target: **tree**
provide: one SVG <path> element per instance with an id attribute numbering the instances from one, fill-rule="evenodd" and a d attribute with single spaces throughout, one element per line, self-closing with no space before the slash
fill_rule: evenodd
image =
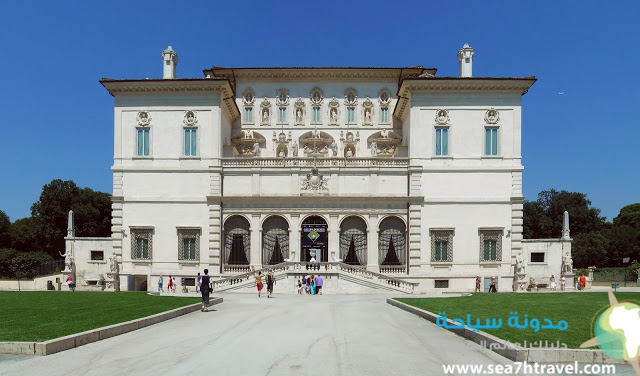
<path id="1" fill-rule="evenodd" d="M 617 226 L 623 225 L 627 225 L 632 227 L 636 229 L 636 230 L 640 230 L 640 203 L 636 203 L 634 204 L 628 205 L 622 208 L 618 216 L 613 219 L 613 224 Z"/>
<path id="2" fill-rule="evenodd" d="M 594 233 L 578 234 L 572 238 L 574 239 L 572 246 L 572 257 L 574 261 L 574 268 L 585 268 L 591 266 L 601 267 L 606 266 L 607 256 L 607 250 L 609 246 L 608 240 L 599 232 L 592 232 Z"/>
<path id="3" fill-rule="evenodd" d="M 10 220 L 8 216 L 4 211 L 0 210 L 0 248 L 10 248 L 11 244 L 10 228 L 11 224 Z"/>
<path id="4" fill-rule="evenodd" d="M 605 220 L 600 215 L 600 209 L 591 207 L 591 202 L 586 198 L 586 194 L 576 192 L 558 191 L 552 189 L 549 191 L 543 191 L 539 193 L 537 201 L 533 202 L 526 201 L 524 204 L 523 233 L 524 238 L 557 238 L 561 237 L 564 211 L 569 211 L 571 235 L 585 234 L 601 230 L 604 226 Z"/>
<path id="5" fill-rule="evenodd" d="M 11 248 L 23 252 L 27 252 L 36 250 L 39 248 L 37 231 L 35 227 L 35 220 L 31 217 L 25 217 L 17 220 L 11 224 L 10 232 L 11 238 Z"/>
<path id="6" fill-rule="evenodd" d="M 32 215 L 39 239 L 39 245 L 41 249 L 51 255 L 56 255 L 65 248 L 64 239 L 66 233 L 69 209 L 74 211 L 74 225 L 76 229 L 76 236 L 93 237 L 98 236 L 110 236 L 111 208 L 111 200 L 109 194 L 94 191 L 88 188 L 81 189 L 72 181 L 64 181 L 57 179 L 44 186 L 38 202 L 34 203 L 31 209 Z"/>

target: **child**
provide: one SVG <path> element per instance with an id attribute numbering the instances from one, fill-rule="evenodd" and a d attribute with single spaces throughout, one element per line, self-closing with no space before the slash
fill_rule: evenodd
<path id="1" fill-rule="evenodd" d="M 300 279 L 298 279 L 298 294 L 302 294 L 302 283 Z"/>

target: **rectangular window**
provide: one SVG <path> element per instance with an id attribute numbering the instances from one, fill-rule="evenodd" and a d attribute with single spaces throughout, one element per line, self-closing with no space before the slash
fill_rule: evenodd
<path id="1" fill-rule="evenodd" d="M 435 154 L 438 156 L 448 156 L 448 128 L 436 128 L 435 133 L 436 142 L 435 143 Z"/>
<path id="2" fill-rule="evenodd" d="M 348 107 L 347 110 L 347 122 L 350 123 L 354 123 L 355 121 L 355 108 L 353 107 Z"/>
<path id="3" fill-rule="evenodd" d="M 200 232 L 200 228 L 178 228 L 178 259 L 192 261 L 199 260 L 200 257 L 199 252 Z"/>
<path id="4" fill-rule="evenodd" d="M 389 114 L 388 108 L 384 107 L 382 108 L 381 109 L 381 122 L 384 123 L 388 123 L 389 121 L 388 112 Z"/>
<path id="5" fill-rule="evenodd" d="M 251 107 L 245 107 L 245 122 L 248 123 L 253 123 L 253 108 Z"/>
<path id="6" fill-rule="evenodd" d="M 497 241 L 493 240 L 485 240 L 484 243 L 484 261 L 497 261 Z"/>
<path id="7" fill-rule="evenodd" d="M 312 119 L 314 123 L 319 123 L 320 121 L 320 107 L 313 107 Z"/>
<path id="8" fill-rule="evenodd" d="M 278 118 L 278 122 L 281 123 L 285 123 L 286 121 L 286 108 L 282 107 L 279 108 Z"/>
<path id="9" fill-rule="evenodd" d="M 153 228 L 131 228 L 131 258 L 134 260 L 151 260 L 152 256 L 152 236 Z"/>
<path id="10" fill-rule="evenodd" d="M 93 251 L 92 249 L 91 254 L 91 261 L 100 261 L 104 260 L 104 251 Z"/>
<path id="11" fill-rule="evenodd" d="M 535 262 L 541 263 L 545 262 L 545 253 L 543 252 L 532 252 L 530 258 L 530 259 L 532 263 Z"/>
<path id="12" fill-rule="evenodd" d="M 150 156 L 150 129 L 137 129 L 137 156 Z"/>
<path id="13" fill-rule="evenodd" d="M 191 128 L 184 130 L 184 156 L 197 156 L 197 129 Z"/>
<path id="14" fill-rule="evenodd" d="M 498 156 L 498 128 L 485 128 L 485 156 Z"/>
<path id="15" fill-rule="evenodd" d="M 449 280 L 435 280 L 435 284 L 434 287 L 437 288 L 448 288 L 449 286 Z"/>
<path id="16" fill-rule="evenodd" d="M 434 261 L 447 261 L 447 254 L 448 248 L 447 241 L 436 241 L 435 243 L 434 256 Z"/>

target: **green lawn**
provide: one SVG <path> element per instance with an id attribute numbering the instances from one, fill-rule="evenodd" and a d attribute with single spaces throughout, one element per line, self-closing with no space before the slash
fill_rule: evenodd
<path id="1" fill-rule="evenodd" d="M 151 296 L 144 292 L 123 292 L 119 293 L 103 292 L 67 292 L 45 291 L 21 292 L 5 291 L 0 293 L 0 341 L 43 341 L 84 331 L 144 317 L 177 308 L 200 302 L 200 298 L 171 297 L 163 296 Z"/>
<path id="2" fill-rule="evenodd" d="M 465 297 L 435 298 L 401 298 L 397 300 L 434 313 L 445 312 L 448 319 L 460 318 L 466 322 L 467 314 L 471 314 L 473 324 L 478 317 L 483 324 L 487 318 L 502 318 L 502 326 L 498 329 L 480 329 L 483 331 L 510 342 L 523 344 L 525 340 L 529 343 L 537 341 L 548 341 L 556 345 L 558 341 L 566 344 L 570 348 L 577 348 L 585 341 L 593 337 L 592 328 L 592 320 L 609 306 L 607 293 L 577 292 L 573 293 L 550 293 L 538 294 L 528 293 L 476 294 Z M 509 327 L 508 320 L 511 316 L 510 312 L 517 312 L 522 324 L 526 313 L 529 319 L 538 318 L 542 326 L 544 318 L 550 319 L 554 324 L 562 320 L 568 321 L 568 328 L 564 331 L 553 329 L 540 329 L 537 333 L 530 327 L 520 329 Z M 619 302 L 627 301 L 640 304 L 640 293 L 615 293 Z"/>

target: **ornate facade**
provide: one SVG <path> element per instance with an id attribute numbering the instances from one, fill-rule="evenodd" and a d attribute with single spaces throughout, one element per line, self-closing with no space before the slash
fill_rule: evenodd
<path id="1" fill-rule="evenodd" d="M 412 283 L 419 292 L 437 289 L 470 290 L 477 276 L 498 277 L 500 286 L 512 290 L 517 255 L 523 252 L 522 227 L 521 98 L 537 79 L 533 77 L 513 78 L 436 77 L 436 68 L 413 67 L 397 68 L 205 68 L 205 79 L 178 79 L 170 72 L 164 79 L 128 80 L 103 79 L 101 83 L 115 99 L 115 140 L 113 172 L 113 233 L 109 252 L 117 254 L 122 289 L 154 289 L 160 275 L 192 276 L 207 267 L 213 275 L 225 277 L 286 262 L 338 264 Z M 460 65 L 471 64 L 470 59 L 460 59 Z"/>

